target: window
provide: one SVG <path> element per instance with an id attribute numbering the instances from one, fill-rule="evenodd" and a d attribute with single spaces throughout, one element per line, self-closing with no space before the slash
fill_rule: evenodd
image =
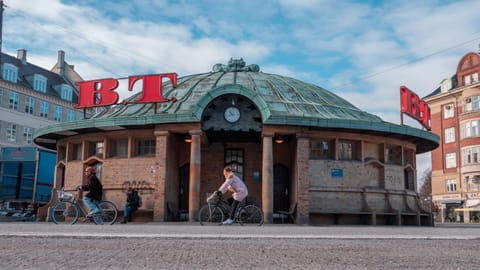
<path id="1" fill-rule="evenodd" d="M 464 165 L 475 164 L 479 162 L 478 158 L 479 148 L 480 147 L 469 147 L 471 148 L 466 148 L 462 150 L 462 161 Z"/>
<path id="2" fill-rule="evenodd" d="M 387 145 L 386 149 L 384 150 L 386 151 L 387 163 L 392 164 L 402 165 L 402 150 L 401 146 L 391 145 Z"/>
<path id="3" fill-rule="evenodd" d="M 474 112 L 475 111 L 479 110 L 480 106 L 480 101 L 479 103 L 480 99 L 479 96 L 474 96 L 470 99 L 472 99 L 472 104 Z"/>
<path id="4" fill-rule="evenodd" d="M 9 93 L 9 109 L 11 109 L 17 111 L 18 111 L 19 101 L 19 94 L 13 91 Z"/>
<path id="5" fill-rule="evenodd" d="M 448 104 L 443 107 L 444 109 L 444 119 L 450 118 L 454 116 L 454 108 L 453 104 Z"/>
<path id="6" fill-rule="evenodd" d="M 46 77 L 43 76 L 38 74 L 35 74 L 34 77 L 34 82 L 33 86 L 34 90 L 44 93 L 46 93 L 46 84 L 47 80 Z"/>
<path id="7" fill-rule="evenodd" d="M 463 159 L 463 163 L 464 165 L 469 164 L 472 162 L 472 153 L 471 148 L 466 148 L 468 149 L 463 149 L 462 151 Z"/>
<path id="8" fill-rule="evenodd" d="M 460 136 L 461 138 L 476 137 L 480 136 L 480 131 L 478 127 L 479 125 L 478 120 L 474 120 L 470 121 L 461 123 L 460 128 Z"/>
<path id="9" fill-rule="evenodd" d="M 65 161 L 66 153 L 66 147 L 62 145 L 63 146 L 59 145 L 57 147 L 57 159 L 60 160 Z"/>
<path id="10" fill-rule="evenodd" d="M 57 105 L 55 105 L 54 108 L 54 121 L 58 122 L 62 122 L 62 107 Z"/>
<path id="11" fill-rule="evenodd" d="M 472 73 L 472 80 L 474 83 L 479 81 L 479 77 L 478 73 L 474 73 L 473 75 Z"/>
<path id="12" fill-rule="evenodd" d="M 34 107 L 35 101 L 33 97 L 26 96 L 25 99 L 25 113 L 30 114 L 34 114 Z"/>
<path id="13" fill-rule="evenodd" d="M 446 191 L 448 192 L 452 192 L 456 191 L 456 179 L 449 179 L 447 180 L 446 181 Z"/>
<path id="14" fill-rule="evenodd" d="M 442 81 L 441 86 L 441 91 L 443 92 L 447 92 L 447 91 L 452 89 L 452 80 L 450 79 L 446 79 Z"/>
<path id="15" fill-rule="evenodd" d="M 16 142 L 16 135 L 17 125 L 13 123 L 8 123 L 7 130 L 7 141 L 12 142 Z"/>
<path id="16" fill-rule="evenodd" d="M 416 155 L 414 150 L 413 149 L 403 148 L 403 164 L 415 164 L 415 157 Z"/>
<path id="17" fill-rule="evenodd" d="M 464 112 L 476 111 L 480 109 L 480 100 L 479 96 L 472 96 L 464 99 L 463 104 Z"/>
<path id="18" fill-rule="evenodd" d="M 89 145 L 89 156 L 96 156 L 100 158 L 103 158 L 103 153 L 104 145 L 103 141 L 97 141 L 93 142 L 90 142 Z"/>
<path id="19" fill-rule="evenodd" d="M 18 70 L 17 67 L 11 64 L 5 63 L 3 66 L 3 73 L 2 75 L 4 80 L 11 81 L 9 82 L 17 83 L 18 74 Z"/>
<path id="20" fill-rule="evenodd" d="M 455 168 L 456 166 L 456 154 L 454 153 L 447 153 L 446 156 L 446 168 Z"/>
<path id="21" fill-rule="evenodd" d="M 69 109 L 67 109 L 67 121 L 70 122 L 75 121 L 75 112 L 73 110 Z"/>
<path id="22" fill-rule="evenodd" d="M 333 151 L 331 151 L 335 148 L 333 146 L 334 144 L 332 140 L 312 140 L 310 143 L 310 158 L 313 159 L 333 159 Z"/>
<path id="23" fill-rule="evenodd" d="M 453 127 L 449 128 L 446 128 L 444 131 L 444 139 L 445 143 L 450 143 L 455 141 L 455 128 Z"/>
<path id="24" fill-rule="evenodd" d="M 81 160 L 82 158 L 82 144 L 80 143 L 76 143 L 78 144 L 71 144 L 71 159 L 74 160 Z"/>
<path id="25" fill-rule="evenodd" d="M 471 83 L 471 75 L 469 74 L 470 75 L 465 75 L 464 78 L 464 85 L 470 85 Z"/>
<path id="26" fill-rule="evenodd" d="M 40 106 L 40 117 L 47 118 L 48 118 L 49 107 L 49 103 L 44 101 L 41 101 Z"/>
<path id="27" fill-rule="evenodd" d="M 118 139 L 116 140 L 112 140 L 110 143 L 110 157 L 127 157 L 128 155 L 128 139 Z"/>
<path id="28" fill-rule="evenodd" d="M 24 127 L 24 142 L 27 144 L 32 144 L 33 140 L 33 128 L 29 127 Z"/>
<path id="29" fill-rule="evenodd" d="M 243 180 L 244 178 L 244 150 L 242 149 L 226 149 L 225 152 L 225 158 L 224 160 L 225 166 L 230 166 L 235 174 Z"/>
<path id="30" fill-rule="evenodd" d="M 62 85 L 61 88 L 61 98 L 68 101 L 72 101 L 72 88 L 70 86 L 66 85 Z"/>
<path id="31" fill-rule="evenodd" d="M 357 143 L 353 141 L 349 141 L 343 140 L 345 141 L 339 141 L 338 150 L 338 159 L 341 160 L 353 160 L 357 159 Z"/>
<path id="32" fill-rule="evenodd" d="M 471 122 L 467 122 L 466 124 L 465 122 L 465 131 L 466 131 L 465 135 L 467 135 L 464 137 L 471 137 Z"/>
<path id="33" fill-rule="evenodd" d="M 143 138 L 141 139 L 136 139 L 135 142 L 135 156 L 152 155 L 156 154 L 155 153 L 156 147 L 156 142 L 155 138 Z"/>

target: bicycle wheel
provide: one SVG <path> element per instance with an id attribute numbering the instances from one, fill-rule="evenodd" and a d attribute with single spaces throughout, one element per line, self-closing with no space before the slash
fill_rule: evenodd
<path id="1" fill-rule="evenodd" d="M 224 213 L 222 209 L 219 207 L 215 205 L 211 205 L 207 204 L 202 207 L 199 212 L 198 217 L 199 221 L 202 226 L 205 225 L 220 225 L 223 221 L 224 217 Z"/>
<path id="2" fill-rule="evenodd" d="M 116 206 L 113 202 L 104 200 L 99 203 L 98 206 L 101 210 L 101 219 L 97 218 L 94 218 L 94 222 L 97 224 L 102 224 L 102 223 L 111 225 L 115 223 L 118 215 L 118 210 Z"/>
<path id="3" fill-rule="evenodd" d="M 264 221 L 263 212 L 260 208 L 254 205 L 247 205 L 243 207 L 239 210 L 238 216 L 238 220 L 241 225 L 255 225 L 260 226 L 262 225 Z"/>
<path id="4" fill-rule="evenodd" d="M 67 224 L 74 224 L 78 221 L 79 215 L 79 210 L 77 206 L 73 203 L 70 201 L 58 201 L 50 210 L 50 217 L 52 222 L 56 224 L 66 223 Z"/>

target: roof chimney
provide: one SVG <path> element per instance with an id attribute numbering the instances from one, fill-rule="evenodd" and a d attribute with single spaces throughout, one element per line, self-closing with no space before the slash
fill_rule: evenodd
<path id="1" fill-rule="evenodd" d="M 21 49 L 17 50 L 17 59 L 21 60 L 23 62 L 21 63 L 26 63 L 27 59 L 26 60 L 27 55 L 27 51 L 24 49 Z"/>
<path id="2" fill-rule="evenodd" d="M 57 62 L 58 68 L 58 74 L 62 76 L 62 77 L 65 76 L 65 52 L 63 50 L 59 50 L 58 53 L 58 58 Z"/>

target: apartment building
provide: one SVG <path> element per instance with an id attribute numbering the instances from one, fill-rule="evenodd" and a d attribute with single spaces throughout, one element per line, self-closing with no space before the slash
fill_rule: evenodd
<path id="1" fill-rule="evenodd" d="M 26 49 L 19 49 L 15 57 L 1 52 L 0 67 L 1 67 L 0 92 L 0 200 L 7 200 L 16 199 L 21 200 L 32 198 L 33 189 L 36 184 L 47 187 L 44 196 L 47 201 L 50 193 L 48 186 L 52 187 L 53 179 L 53 166 L 50 174 L 46 173 L 45 179 L 36 179 L 38 175 L 36 166 L 38 157 L 36 153 L 39 150 L 32 141 L 35 130 L 52 124 L 83 119 L 83 111 L 75 109 L 78 99 L 78 90 L 75 83 L 83 80 L 75 70 L 73 66 L 66 63 L 64 51 L 58 51 L 58 62 L 49 70 L 28 62 Z"/>
<path id="2" fill-rule="evenodd" d="M 470 52 L 461 58 L 457 65 L 456 72 L 452 77 L 444 79 L 436 90 L 424 98 L 431 109 L 432 132 L 438 134 L 441 139 L 439 147 L 431 152 L 432 162 L 432 201 L 437 211 L 436 222 L 456 222 L 463 223 L 478 222 L 480 215 L 480 162 L 479 158 L 480 146 L 480 83 L 479 79 L 480 69 L 480 53 Z"/>

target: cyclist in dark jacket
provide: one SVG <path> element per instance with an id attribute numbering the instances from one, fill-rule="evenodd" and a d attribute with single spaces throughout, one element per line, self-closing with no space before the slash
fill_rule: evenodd
<path id="1" fill-rule="evenodd" d="M 89 210 L 88 216 L 90 216 L 101 211 L 98 207 L 98 202 L 102 200 L 103 188 L 99 180 L 96 175 L 95 167 L 88 166 L 85 170 L 85 175 L 87 178 L 87 184 L 79 187 L 82 191 L 89 191 L 84 197 L 84 201 L 88 207 L 90 211 Z"/>

